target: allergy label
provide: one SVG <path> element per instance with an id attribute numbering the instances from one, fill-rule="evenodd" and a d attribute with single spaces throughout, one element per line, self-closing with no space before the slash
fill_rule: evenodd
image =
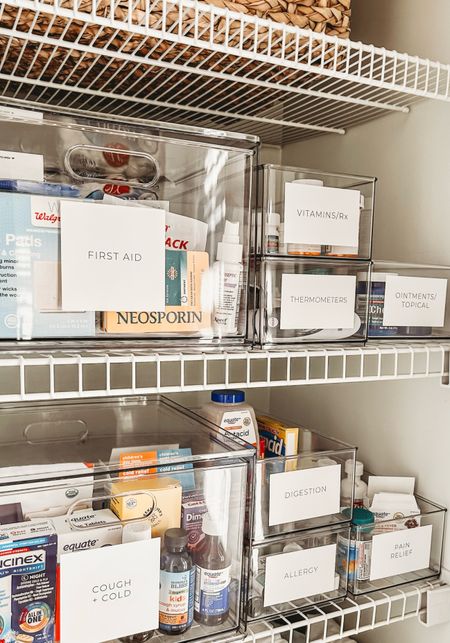
<path id="1" fill-rule="evenodd" d="M 294 471 L 275 473 L 270 476 L 269 525 L 272 526 L 336 513 L 340 512 L 340 496 L 341 464 Z"/>
<path id="2" fill-rule="evenodd" d="M 293 601 L 310 596 L 333 591 L 335 586 L 336 560 L 337 548 L 336 544 L 332 544 L 291 552 L 268 556 L 266 560 L 266 568 L 264 592 L 264 607 L 286 602 Z"/>
<path id="3" fill-rule="evenodd" d="M 447 280 L 439 278 L 410 277 L 391 275 L 387 275 L 384 303 L 383 326 L 441 327 L 445 325 L 445 317 L 447 286 Z"/>
<path id="4" fill-rule="evenodd" d="M 432 525 L 409 529 L 375 535 L 372 544 L 372 556 L 370 574 L 371 581 L 428 568 L 430 564 L 432 533 Z"/>

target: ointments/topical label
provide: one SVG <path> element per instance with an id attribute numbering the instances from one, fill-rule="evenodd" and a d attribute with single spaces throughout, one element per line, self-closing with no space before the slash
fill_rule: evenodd
<path id="1" fill-rule="evenodd" d="M 280 603 L 294 601 L 309 596 L 333 591 L 335 587 L 335 573 L 337 548 L 335 544 L 268 556 L 266 560 L 266 567 L 264 591 L 264 607 L 275 605 Z"/>
<path id="2" fill-rule="evenodd" d="M 442 327 L 445 322 L 445 316 L 447 285 L 447 279 L 397 276 L 387 274 L 386 279 L 386 284 L 383 319 L 383 326 Z"/>
<path id="3" fill-rule="evenodd" d="M 283 274 L 281 292 L 281 315 L 280 330 L 297 329 L 351 329 L 354 325 L 354 318 L 356 291 L 356 276 L 351 275 Z"/>
<path id="4" fill-rule="evenodd" d="M 372 558 L 370 572 L 370 581 L 429 568 L 430 564 L 432 533 L 432 525 L 428 525 L 410 529 L 376 535 L 373 536 L 372 549 Z"/>
<path id="5" fill-rule="evenodd" d="M 270 490 L 269 525 L 271 526 L 328 515 L 339 513 L 340 509 L 340 497 L 341 465 L 332 465 L 330 466 L 318 467 L 295 471 L 288 471 L 281 473 L 275 473 L 270 476 Z"/>
<path id="6" fill-rule="evenodd" d="M 246 409 L 238 409 L 223 413 L 222 419 L 220 423 L 221 428 L 235 435 L 244 441 L 256 446 L 257 442 L 256 433 L 251 412 Z"/>

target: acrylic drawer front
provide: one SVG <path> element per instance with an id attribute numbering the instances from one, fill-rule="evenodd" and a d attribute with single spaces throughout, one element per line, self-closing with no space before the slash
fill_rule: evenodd
<path id="1" fill-rule="evenodd" d="M 145 469 L 127 468 L 115 473 L 105 473 L 104 467 L 91 467 L 83 476 L 68 475 L 60 471 L 57 477 L 24 482 L 22 478 L 10 483 L 0 495 L 0 516 L 10 524 L 0 526 L 0 537 L 10 528 L 16 535 L 25 528 L 38 536 L 56 533 L 56 546 L 48 553 L 45 570 L 51 577 L 52 588 L 60 582 L 58 593 L 61 614 L 56 606 L 56 641 L 61 628 L 62 641 L 77 643 L 82 639 L 78 617 L 81 612 L 90 621 L 98 613 L 90 641 L 106 640 L 158 628 L 160 550 L 169 529 L 182 527 L 186 532 L 187 550 L 191 560 L 205 567 L 205 549 L 209 537 L 203 531 L 206 515 L 220 536 L 215 537 L 214 547 L 220 546 L 223 554 L 221 608 L 215 604 L 217 618 L 212 618 L 206 607 L 198 609 L 188 637 L 194 640 L 221 635 L 238 627 L 243 563 L 243 544 L 245 524 L 248 469 L 246 461 L 235 459 L 227 467 L 223 461 L 218 466 L 196 463 L 185 469 L 186 463 L 151 468 L 152 474 L 145 474 Z M 129 528 L 143 522 L 148 535 L 151 529 L 152 539 L 130 543 Z M 33 587 L 27 605 L 37 601 L 39 587 Z M 53 594 L 47 597 L 51 617 L 55 610 Z M 170 640 L 185 640 L 187 635 L 171 633 Z M 184 623 L 174 610 L 173 623 Z M 56 558 L 61 572 L 57 577 L 55 565 Z M 8 553 L 0 548 L 0 558 Z M 28 569 L 31 578 L 35 570 Z"/>
<path id="2" fill-rule="evenodd" d="M 450 267 L 442 266 L 426 266 L 388 262 L 375 262 L 369 284 L 363 281 L 359 282 L 359 297 L 366 297 L 369 289 L 369 313 L 368 336 L 375 339 L 391 338 L 422 339 L 438 338 L 443 339 L 450 337 L 450 296 L 448 285 L 450 277 Z"/>
<path id="3" fill-rule="evenodd" d="M 353 532 L 350 550 L 350 566 L 348 575 L 349 589 L 354 594 L 365 593 L 438 576 L 441 569 L 441 560 L 446 510 L 441 507 L 421 498 L 416 497 L 421 514 L 377 521 L 372 529 L 359 527 Z M 341 545 L 345 549 L 348 544 L 346 540 L 341 538 Z"/>
<path id="4" fill-rule="evenodd" d="M 255 541 L 260 542 L 269 537 L 302 530 L 348 522 L 350 517 L 341 511 L 346 507 L 352 507 L 352 498 L 343 496 L 340 483 L 346 476 L 345 470 L 347 461 L 349 488 L 353 490 L 355 453 L 356 449 L 345 444 L 304 428 L 292 429 L 298 437 L 297 455 L 271 457 L 270 450 L 285 450 L 281 429 L 276 437 L 269 433 L 270 420 L 267 416 L 257 415 L 260 434 L 265 440 L 266 448 L 265 460 L 257 460 L 256 472 L 254 523 L 253 536 Z M 286 426 L 295 427 L 293 423 L 283 422 Z"/>
<path id="5" fill-rule="evenodd" d="M 370 272 L 370 264 L 365 262 L 350 262 L 308 259 L 273 259 L 266 258 L 258 261 L 256 279 L 256 299 L 254 315 L 255 334 L 262 345 L 344 341 L 364 341 L 366 337 L 367 319 L 367 298 L 358 296 L 358 281 L 367 279 Z"/>
<path id="6" fill-rule="evenodd" d="M 195 342 L 243 342 L 246 330 L 248 252 L 250 240 L 250 200 L 252 165 L 256 140 L 236 135 L 214 136 L 213 131 L 190 130 L 168 125 L 141 127 L 124 122 L 114 129 L 107 121 L 64 117 L 46 112 L 41 123 L 0 121 L 2 149 L 14 153 L 19 150 L 30 159 L 40 159 L 43 181 L 32 174 L 27 182 L 21 174 L 0 182 L 1 233 L 7 240 L 8 254 L 0 308 L 0 339 L 70 338 L 127 338 L 143 336 L 149 339 Z"/>
<path id="7" fill-rule="evenodd" d="M 260 254 L 300 256 L 343 257 L 355 259 L 371 259 L 371 252 L 374 196 L 376 180 L 372 178 L 322 172 L 314 170 L 270 165 L 258 167 L 259 195 L 259 250 Z"/>
<path id="8" fill-rule="evenodd" d="M 249 621 L 289 612 L 326 601 L 337 599 L 346 595 L 346 578 L 338 573 L 338 564 L 342 565 L 342 549 L 338 559 L 338 537 L 349 538 L 349 527 L 337 527 L 300 533 L 255 546 L 249 550 L 251 568 L 247 617 Z"/>

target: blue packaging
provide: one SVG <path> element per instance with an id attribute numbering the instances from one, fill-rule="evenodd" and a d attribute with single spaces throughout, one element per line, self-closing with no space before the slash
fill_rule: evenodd
<path id="1" fill-rule="evenodd" d="M 35 643 L 54 643 L 54 626 L 57 558 L 57 537 L 51 521 L 31 521 L 0 527 L 0 638 L 10 640 L 26 640 L 26 636 Z"/>
<path id="2" fill-rule="evenodd" d="M 60 205 L 61 199 L 49 196 L 8 193 L 0 193 L 0 338 L 22 339 L 68 337 L 86 337 L 95 335 L 95 312 L 60 312 Z"/>

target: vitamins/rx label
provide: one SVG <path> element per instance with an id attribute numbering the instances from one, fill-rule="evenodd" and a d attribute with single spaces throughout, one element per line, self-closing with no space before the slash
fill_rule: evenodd
<path id="1" fill-rule="evenodd" d="M 220 427 L 237 436 L 244 441 L 256 446 L 256 435 L 252 417 L 250 410 L 244 409 L 235 411 L 225 412 L 223 415 Z"/>
<path id="2" fill-rule="evenodd" d="M 444 327 L 447 286 L 447 279 L 410 277 L 391 275 L 387 275 L 384 305 L 383 326 Z"/>
<path id="3" fill-rule="evenodd" d="M 331 466 L 311 468 L 289 472 L 275 473 L 270 476 L 269 519 L 269 526 L 271 526 L 333 514 L 340 512 L 340 495 L 341 465 L 331 465 Z"/>
<path id="4" fill-rule="evenodd" d="M 61 640 L 65 643 L 96 643 L 158 628 L 160 542 L 160 538 L 130 543 L 60 555 L 60 608 Z"/>

